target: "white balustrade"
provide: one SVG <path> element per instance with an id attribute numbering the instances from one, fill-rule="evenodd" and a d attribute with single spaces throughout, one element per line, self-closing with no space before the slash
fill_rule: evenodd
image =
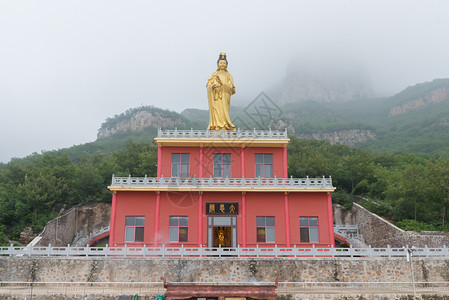
<path id="1" fill-rule="evenodd" d="M 385 248 L 317 248 L 313 247 L 309 248 L 300 248 L 296 247 L 284 248 L 275 247 L 267 248 L 256 247 L 254 248 L 245 247 L 225 248 L 187 247 L 168 247 L 164 246 L 156 247 L 121 246 L 117 247 L 54 247 L 50 245 L 46 247 L 20 247 L 11 245 L 9 246 L 0 246 L 0 256 L 94 256 L 115 257 L 117 256 L 128 257 L 235 257 L 268 258 L 293 259 L 327 259 L 332 258 L 377 259 L 394 260 L 407 258 L 407 252 L 411 252 L 414 258 L 424 259 L 429 258 L 438 258 L 449 259 L 449 250 L 445 245 L 441 248 L 409 248 L 405 247 L 399 248 L 393 248 L 389 247 Z"/>
<path id="2" fill-rule="evenodd" d="M 117 177 L 113 176 L 111 186 L 116 187 L 130 186 L 137 187 L 237 187 L 241 188 L 250 187 L 262 187 L 285 188 L 290 188 L 294 187 L 299 188 L 332 187 L 332 177 L 326 178 L 325 177 L 319 178 L 265 178 L 214 178 L 216 177 L 203 178 L 189 177 L 191 178 L 168 177 L 166 178 L 162 177 L 158 178 L 152 177 Z"/>
<path id="3" fill-rule="evenodd" d="M 163 130 L 159 127 L 157 138 L 211 138 L 234 139 L 287 139 L 288 137 L 286 128 L 284 131 L 274 130 L 242 130 L 238 129 L 234 131 L 230 131 L 222 130 L 218 131 L 212 130 L 176 130 L 178 129 L 170 130 Z"/>

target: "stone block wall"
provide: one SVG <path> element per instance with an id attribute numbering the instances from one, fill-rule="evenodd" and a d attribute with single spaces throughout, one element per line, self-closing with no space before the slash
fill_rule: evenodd
<path id="1" fill-rule="evenodd" d="M 350 209 L 347 209 L 341 205 L 337 204 L 333 204 L 333 217 L 334 225 L 355 225 L 356 223 L 356 219 L 355 210 L 354 208 Z"/>
<path id="2" fill-rule="evenodd" d="M 106 203 L 97 203 L 78 207 L 74 207 L 64 214 L 54 219 L 49 222 L 41 235 L 42 238 L 36 246 L 46 246 L 50 244 L 56 246 L 67 246 L 68 244 L 72 244 L 74 238 L 78 232 L 83 231 L 83 236 L 85 237 L 89 234 L 98 229 L 108 226 L 110 219 L 110 215 L 111 205 Z"/>
<path id="3" fill-rule="evenodd" d="M 449 232 L 429 232 L 425 231 L 421 232 L 411 231 L 405 231 L 397 227 L 391 223 L 375 214 L 370 212 L 358 204 L 354 203 L 350 214 L 353 215 L 354 223 L 359 226 L 359 231 L 363 236 L 366 244 L 375 247 L 383 248 L 389 245 L 392 247 L 414 246 L 419 248 L 427 246 L 431 248 L 439 248 L 444 245 L 449 246 Z"/>
<path id="4" fill-rule="evenodd" d="M 0 281 L 72 282 L 161 282 L 160 276 L 166 277 L 169 282 L 273 282 L 280 277 L 281 281 L 300 282 L 410 282 L 410 263 L 403 259 L 396 260 L 366 259 L 361 258 L 351 259 L 289 259 L 201 258 L 111 258 L 69 257 L 65 258 L 49 257 L 0 257 Z M 425 259 L 421 260 L 413 259 L 415 281 L 434 282 L 449 282 L 449 260 L 433 259 Z"/>
<path id="5" fill-rule="evenodd" d="M 389 245 L 393 247 L 397 246 L 401 247 L 404 245 L 393 245 L 396 237 L 405 234 L 405 231 L 399 228 L 375 214 L 367 210 L 361 206 L 353 202 L 353 210 L 355 217 L 355 223 L 359 226 L 359 231 L 363 236 L 366 244 L 375 247 L 385 247 Z"/>

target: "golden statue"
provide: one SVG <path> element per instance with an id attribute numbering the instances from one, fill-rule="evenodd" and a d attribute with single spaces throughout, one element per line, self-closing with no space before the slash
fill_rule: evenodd
<path id="1" fill-rule="evenodd" d="M 231 122 L 229 113 L 230 107 L 230 101 L 231 95 L 235 94 L 235 88 L 232 76 L 227 70 L 228 63 L 225 53 L 221 53 L 217 62 L 217 70 L 209 78 L 206 85 L 207 89 L 210 116 L 208 130 L 235 130 L 235 126 Z"/>
<path id="2" fill-rule="evenodd" d="M 223 229 L 220 229 L 219 232 L 218 237 L 219 241 L 219 245 L 224 246 L 225 246 L 224 241 L 225 238 Z"/>

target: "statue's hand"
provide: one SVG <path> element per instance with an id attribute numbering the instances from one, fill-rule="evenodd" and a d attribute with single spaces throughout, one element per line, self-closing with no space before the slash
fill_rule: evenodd
<path id="1" fill-rule="evenodd" d="M 218 88 L 220 85 L 218 84 L 213 84 L 212 87 L 214 89 Z"/>

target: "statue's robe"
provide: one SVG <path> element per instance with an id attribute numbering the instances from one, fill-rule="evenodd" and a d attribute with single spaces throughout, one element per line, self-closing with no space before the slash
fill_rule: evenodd
<path id="1" fill-rule="evenodd" d="M 222 130 L 223 128 L 226 130 L 235 130 L 235 126 L 231 122 L 229 113 L 230 107 L 230 101 L 231 95 L 235 93 L 235 88 L 232 76 L 229 72 L 220 70 L 213 73 L 209 78 L 206 85 L 207 89 L 210 116 L 208 130 Z M 217 84 L 220 86 L 213 89 L 213 84 Z"/>

